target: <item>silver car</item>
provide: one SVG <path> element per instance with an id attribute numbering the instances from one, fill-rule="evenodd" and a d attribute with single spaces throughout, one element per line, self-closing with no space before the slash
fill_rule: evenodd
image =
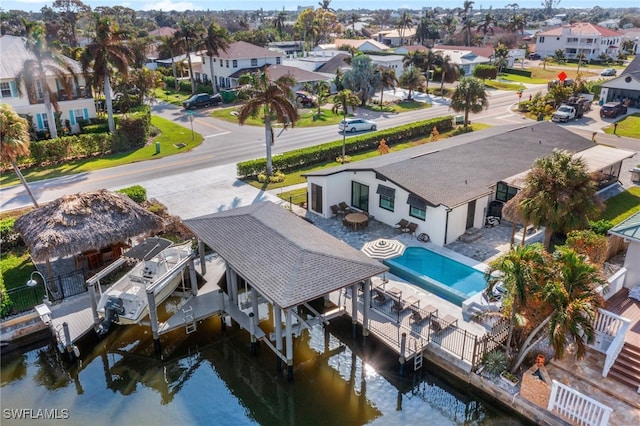
<path id="1" fill-rule="evenodd" d="M 375 122 L 370 120 L 356 118 L 343 120 L 339 123 L 339 131 L 353 132 L 369 130 L 375 131 L 378 128 Z"/>
<path id="2" fill-rule="evenodd" d="M 615 69 L 610 68 L 606 68 L 599 74 L 602 76 L 615 76 L 617 72 Z"/>

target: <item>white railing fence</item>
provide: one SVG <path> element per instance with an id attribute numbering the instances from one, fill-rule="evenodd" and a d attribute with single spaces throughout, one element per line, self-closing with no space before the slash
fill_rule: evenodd
<path id="1" fill-rule="evenodd" d="M 594 349 L 606 354 L 602 375 L 606 377 L 610 369 L 621 351 L 625 341 L 625 335 L 630 326 L 630 320 L 600 308 L 594 325 L 596 336 L 594 344 L 590 345 Z"/>
<path id="2" fill-rule="evenodd" d="M 551 394 L 548 407 L 548 410 L 564 418 L 577 425 L 592 426 L 607 426 L 612 410 L 611 408 L 571 388 L 553 380 Z"/>

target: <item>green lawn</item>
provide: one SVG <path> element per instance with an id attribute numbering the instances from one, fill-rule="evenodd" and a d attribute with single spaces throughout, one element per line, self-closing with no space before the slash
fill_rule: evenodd
<path id="1" fill-rule="evenodd" d="M 313 127 L 331 125 L 336 125 L 342 120 L 342 115 L 334 114 L 330 109 L 320 108 L 320 115 L 317 115 L 317 108 L 303 108 L 299 110 L 300 119 L 296 122 L 295 127 Z M 233 107 L 215 109 L 211 112 L 210 116 L 221 120 L 233 123 L 238 123 L 237 112 L 240 107 L 237 106 Z M 246 121 L 244 125 L 260 126 L 264 126 L 264 121 L 260 118 L 249 117 Z M 280 123 L 274 123 L 274 127 L 283 125 Z"/>
<path id="2" fill-rule="evenodd" d="M 623 118 L 617 122 L 617 128 L 615 134 L 619 136 L 634 138 L 640 139 L 640 113 L 634 113 Z M 614 125 L 612 124 L 607 127 L 603 128 L 604 132 L 608 134 L 614 134 Z"/>
<path id="3" fill-rule="evenodd" d="M 0 256 L 0 269 L 6 289 L 10 289 L 24 286 L 30 278 L 30 274 L 36 269 L 31 260 L 29 250 L 12 250 L 5 252 L 3 251 L 2 256 Z"/>
<path id="4" fill-rule="evenodd" d="M 615 196 L 606 201 L 606 208 L 601 217 L 601 219 L 608 220 L 615 224 L 617 224 L 640 210 L 640 187 L 635 186 L 625 192 Z"/>
<path id="5" fill-rule="evenodd" d="M 182 108 L 182 102 L 192 96 L 190 93 L 186 94 L 182 92 L 175 91 L 170 89 L 156 88 L 154 92 L 155 97 L 157 101 L 163 101 Z"/>
<path id="6" fill-rule="evenodd" d="M 194 133 L 192 138 L 191 130 L 170 121 L 157 116 L 152 116 L 151 123 L 161 131 L 151 144 L 134 151 L 109 155 L 104 157 L 85 159 L 48 167 L 36 167 L 23 170 L 23 174 L 28 181 L 35 181 L 53 178 L 76 173 L 82 173 L 167 156 L 190 150 L 202 143 L 203 138 L 200 134 Z M 13 172 L 0 175 L 0 187 L 11 186 L 19 183 L 17 176 Z M 160 142 L 160 154 L 156 154 L 155 142 Z"/>

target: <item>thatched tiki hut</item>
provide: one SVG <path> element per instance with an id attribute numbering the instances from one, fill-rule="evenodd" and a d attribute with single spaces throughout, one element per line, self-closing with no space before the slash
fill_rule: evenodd
<path id="1" fill-rule="evenodd" d="M 504 205 L 502 209 L 502 217 L 512 223 L 512 228 L 510 246 L 514 246 L 516 227 L 518 223 L 523 223 L 523 233 L 521 243 L 522 246 L 524 246 L 526 235 L 526 229 L 528 224 L 524 217 L 520 207 L 520 203 L 524 197 L 524 191 L 520 190 L 509 200 Z"/>
<path id="2" fill-rule="evenodd" d="M 33 262 L 46 262 L 51 286 L 53 275 L 50 265 L 50 259 L 72 256 L 85 252 L 95 252 L 104 247 L 116 246 L 134 237 L 155 232 L 163 228 L 163 219 L 144 209 L 125 195 L 104 190 L 96 191 L 65 196 L 32 211 L 18 218 L 15 223 L 15 228 L 21 235 L 30 251 Z"/>

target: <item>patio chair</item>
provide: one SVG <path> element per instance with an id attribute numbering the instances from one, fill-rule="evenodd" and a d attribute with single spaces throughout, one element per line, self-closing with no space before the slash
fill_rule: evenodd
<path id="1" fill-rule="evenodd" d="M 375 295 L 373 299 L 376 303 L 381 305 L 382 304 L 386 303 L 389 299 L 387 294 L 385 293 L 383 289 L 377 288 L 374 291 Z"/>
<path id="2" fill-rule="evenodd" d="M 437 318 L 432 319 L 430 326 L 433 333 L 438 334 L 444 331 L 449 327 L 453 325 L 457 325 L 458 319 L 451 315 L 447 315 L 442 318 L 435 317 Z"/>
<path id="3" fill-rule="evenodd" d="M 352 228 L 352 223 L 347 220 L 348 219 L 344 219 L 342 220 L 343 228 L 347 229 L 348 228 Z"/>
<path id="4" fill-rule="evenodd" d="M 338 205 L 331 205 L 330 208 L 332 212 L 332 216 L 336 217 L 337 216 L 342 214 Z"/>
<path id="5" fill-rule="evenodd" d="M 394 229 L 398 231 L 398 232 L 402 232 L 408 225 L 409 223 L 407 220 L 403 219 L 402 218 L 399 222 L 394 225 Z"/>
<path id="6" fill-rule="evenodd" d="M 406 228 L 402 229 L 402 233 L 410 235 L 412 239 L 414 235 L 415 237 L 415 233 L 418 226 L 418 224 L 412 222 L 408 224 L 408 225 Z"/>
<path id="7" fill-rule="evenodd" d="M 410 317 L 414 324 L 415 325 L 419 325 L 426 320 L 430 320 L 433 315 L 437 316 L 438 309 L 431 305 L 427 305 L 425 308 L 419 308 L 418 306 L 412 305 L 410 308 L 412 312 L 411 317 Z"/>
<path id="8" fill-rule="evenodd" d="M 351 211 L 350 207 L 345 203 L 347 202 L 340 202 L 339 205 L 340 211 L 342 211 L 345 215 L 351 212 Z"/>

